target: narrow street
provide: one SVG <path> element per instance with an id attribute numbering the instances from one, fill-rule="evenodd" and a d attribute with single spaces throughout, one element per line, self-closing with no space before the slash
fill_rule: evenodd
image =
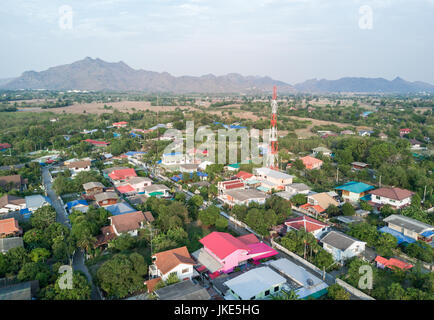
<path id="1" fill-rule="evenodd" d="M 51 201 L 53 206 L 57 213 L 56 217 L 56 221 L 61 223 L 71 229 L 71 225 L 66 212 L 59 198 L 52 188 L 51 174 L 49 173 L 49 169 L 46 167 L 42 167 L 42 174 L 43 184 L 47 194 Z M 73 270 L 82 271 L 86 276 L 92 288 L 91 297 L 92 300 L 100 300 L 102 299 L 98 290 L 94 284 L 91 276 L 85 264 L 85 258 L 84 254 L 82 250 L 76 250 L 73 256 L 72 263 Z"/>

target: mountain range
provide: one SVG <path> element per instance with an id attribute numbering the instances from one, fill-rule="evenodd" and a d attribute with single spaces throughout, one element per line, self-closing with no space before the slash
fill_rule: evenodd
<path id="1" fill-rule="evenodd" d="M 293 85 L 267 77 L 248 76 L 232 73 L 221 76 L 210 74 L 198 77 L 190 76 L 184 76 L 176 77 L 166 72 L 157 72 L 133 69 L 123 62 L 112 63 L 104 61 L 98 58 L 94 59 L 88 57 L 70 64 L 52 67 L 42 72 L 26 71 L 19 77 L 11 79 L 0 79 L 0 89 L 8 90 L 27 89 L 72 90 L 103 91 L 131 91 L 185 93 L 262 93 L 271 92 L 274 85 L 278 86 L 279 92 L 284 93 L 306 92 L 311 93 L 331 93 L 348 92 L 371 93 L 396 93 L 400 94 L 426 92 L 434 93 L 434 85 L 422 82 L 409 82 L 398 77 L 391 81 L 381 78 L 361 78 L 349 77 L 336 80 L 314 79 Z"/>

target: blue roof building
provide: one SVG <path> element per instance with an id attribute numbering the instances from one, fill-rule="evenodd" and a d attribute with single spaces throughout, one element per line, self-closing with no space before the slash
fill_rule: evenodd
<path id="1" fill-rule="evenodd" d="M 69 211 L 73 208 L 79 206 L 79 207 L 88 206 L 88 205 L 87 201 L 83 199 L 81 199 L 77 200 L 71 201 L 66 204 L 67 208 Z"/>
<path id="2" fill-rule="evenodd" d="M 109 211 L 113 216 L 120 215 L 137 211 L 125 202 L 121 202 L 119 203 L 105 207 L 105 209 Z"/>
<path id="3" fill-rule="evenodd" d="M 361 182 L 351 181 L 350 182 L 335 188 L 343 199 L 345 201 L 356 202 L 366 195 L 367 192 L 373 189 L 375 189 L 376 188 L 372 186 Z"/>

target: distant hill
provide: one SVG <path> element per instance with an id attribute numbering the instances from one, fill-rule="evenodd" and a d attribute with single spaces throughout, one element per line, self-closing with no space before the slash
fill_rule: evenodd
<path id="1" fill-rule="evenodd" d="M 366 78 L 346 77 L 336 80 L 329 80 L 323 79 L 319 80 L 315 79 L 305 81 L 294 86 L 298 90 L 296 91 L 315 93 L 333 93 L 346 92 L 369 93 L 396 93 L 400 94 L 426 92 L 434 93 L 434 86 L 430 84 L 422 82 L 409 82 L 399 77 L 398 77 L 391 81 L 383 78 Z"/>
<path id="2" fill-rule="evenodd" d="M 278 86 L 280 92 L 284 93 L 295 92 L 294 88 L 289 84 L 266 77 L 243 76 L 235 73 L 222 76 L 217 76 L 210 74 L 199 77 L 187 76 L 175 77 L 166 72 L 161 73 L 142 70 L 135 70 L 123 62 L 111 63 L 98 59 L 87 58 L 70 64 L 53 67 L 41 72 L 29 71 L 24 72 L 21 76 L 0 85 L 0 89 L 42 89 L 57 90 L 130 91 L 189 93 L 240 93 L 271 92 L 274 85 Z"/>

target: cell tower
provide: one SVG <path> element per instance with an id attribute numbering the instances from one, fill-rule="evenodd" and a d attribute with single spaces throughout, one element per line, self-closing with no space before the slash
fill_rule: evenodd
<path id="1" fill-rule="evenodd" d="M 274 169 L 278 169 L 278 152 L 277 129 L 277 109 L 278 107 L 276 99 L 277 99 L 277 89 L 274 85 L 273 92 L 273 97 L 271 103 L 271 119 L 270 126 L 269 143 L 267 157 L 267 167 Z"/>

